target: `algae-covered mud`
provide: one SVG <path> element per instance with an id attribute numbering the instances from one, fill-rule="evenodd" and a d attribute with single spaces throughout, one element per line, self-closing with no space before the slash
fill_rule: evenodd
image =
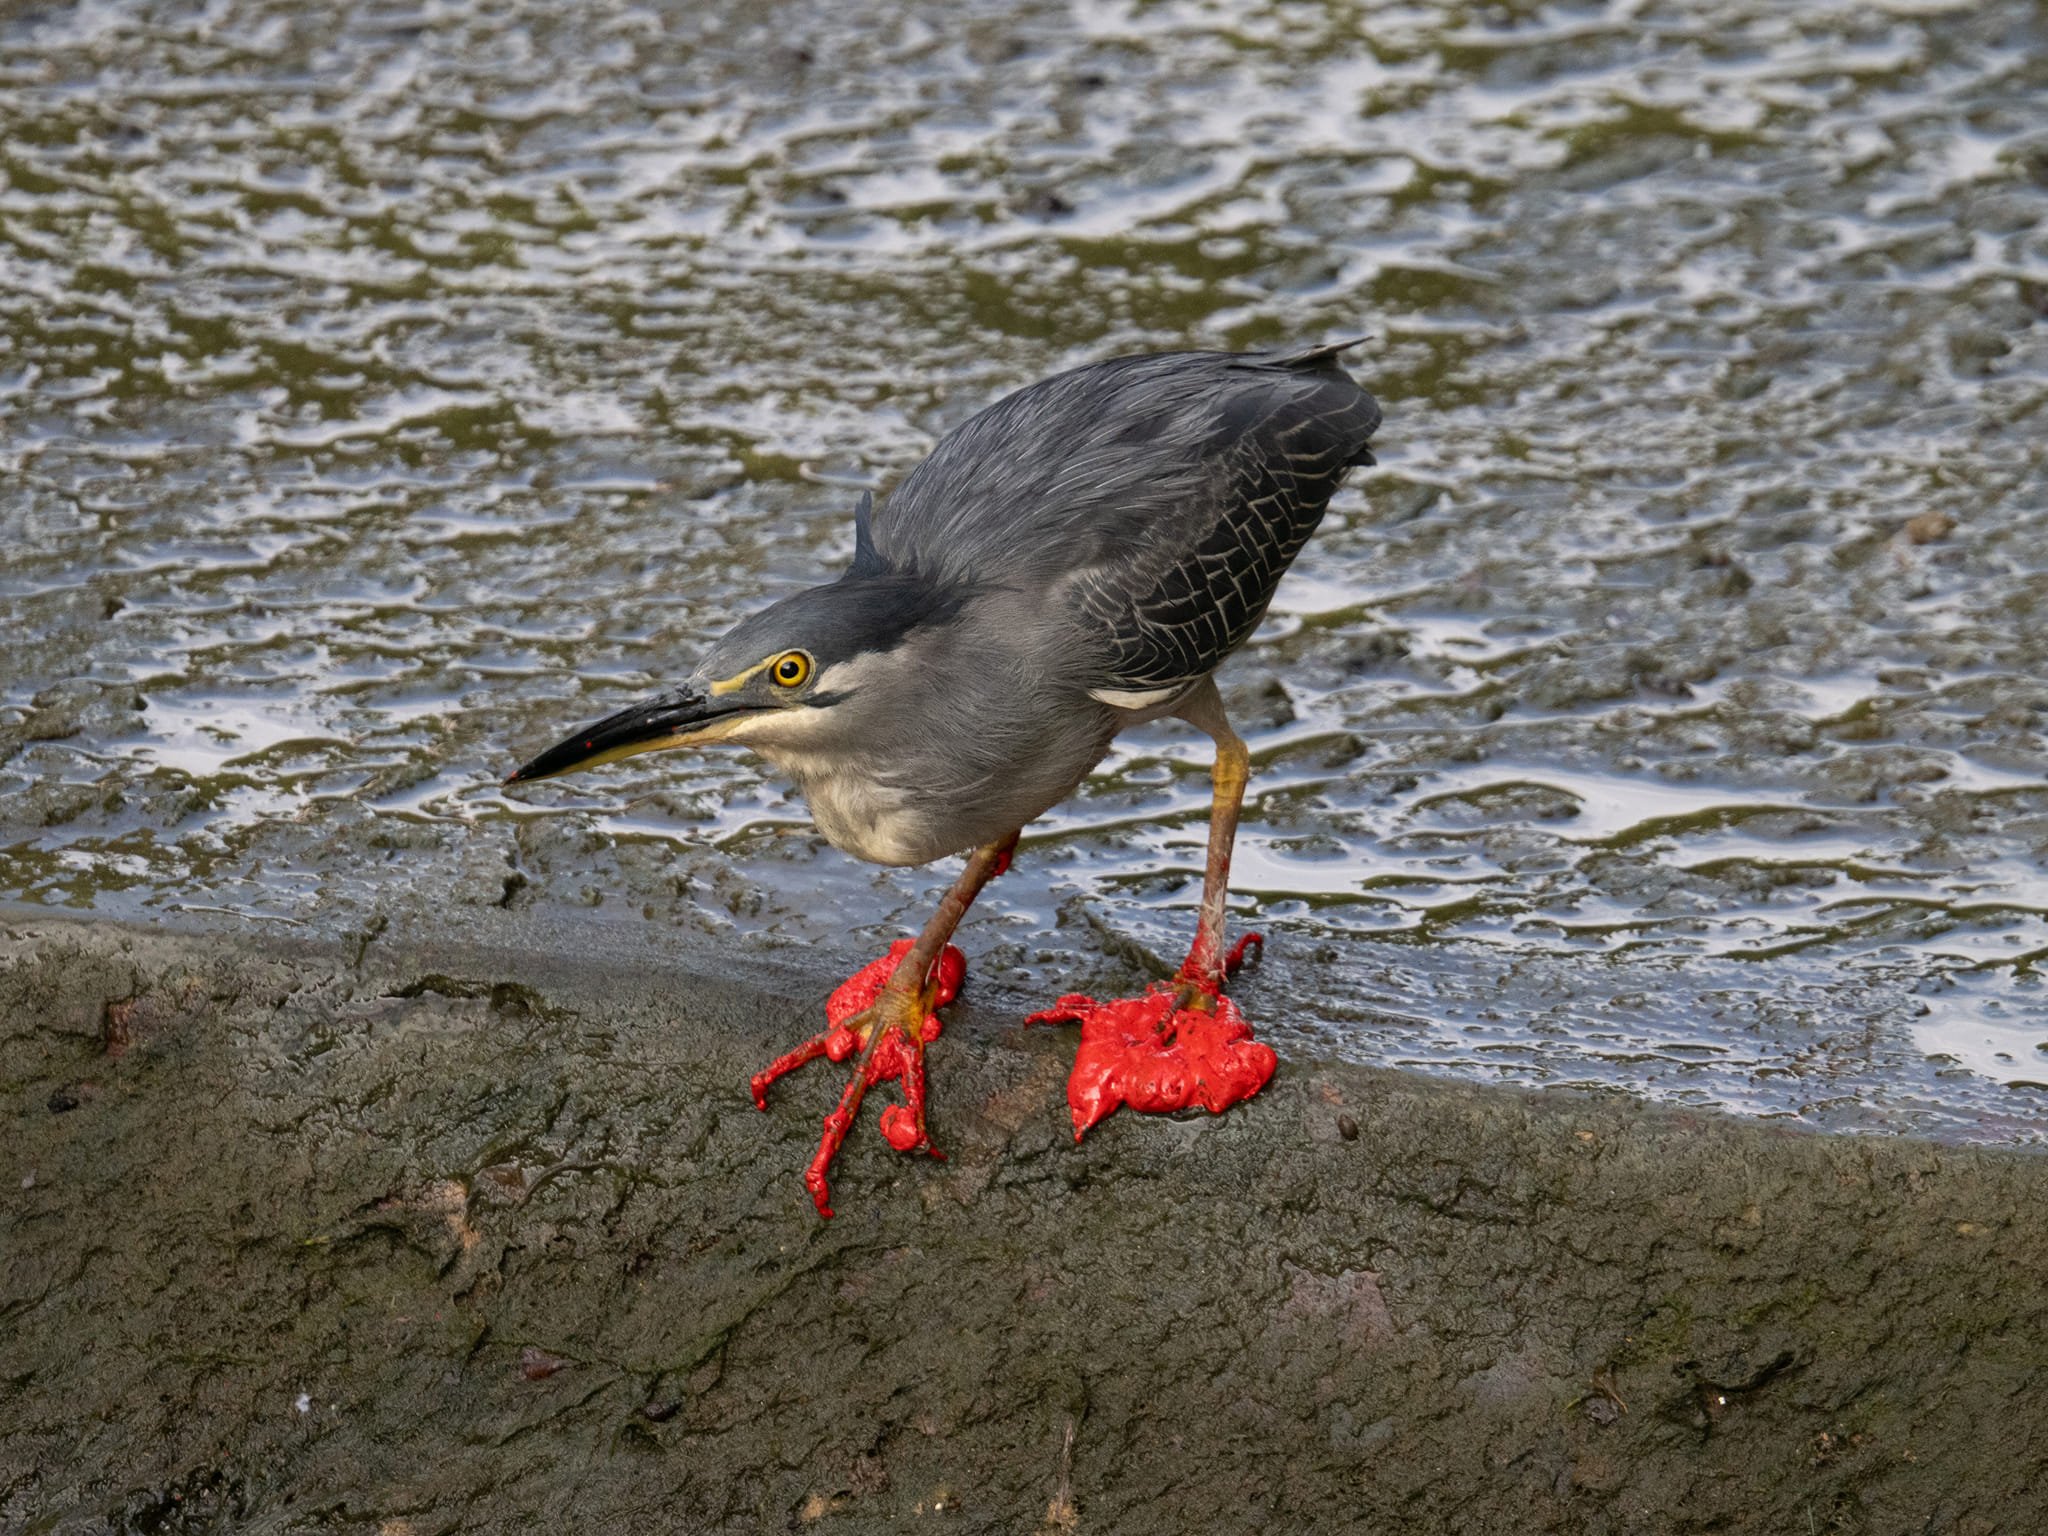
<path id="1" fill-rule="evenodd" d="M 1275 940 L 1240 1000 L 1285 1058 L 1326 1052 L 1484 1079 L 1604 1085 L 1775 1116 L 2031 1142 L 2048 1130 L 2048 787 L 2048 575 L 2048 25 L 2038 4 L 1637 0 L 1561 5 L 464 3 L 135 3 L 6 7 L 0 42 L 0 894 L 54 911 L 272 925 L 373 949 L 398 933 L 451 924 L 486 940 L 520 915 L 731 945 L 741 964 L 801 944 L 854 964 L 915 919 L 947 872 L 874 873 L 823 846 L 783 788 L 743 757 L 643 758 L 588 779 L 507 795 L 496 781 L 521 756 L 675 672 L 725 622 L 845 558 L 857 488 L 886 486 L 968 410 L 1053 369 L 1125 350 L 1373 335 L 1359 368 L 1388 406 L 1379 467 L 1348 489 L 1226 682 L 1259 770 L 1238 864 L 1239 914 Z M 1076 801 L 1036 829 L 965 935 L 976 971 L 1030 1000 L 1123 989 L 1179 955 L 1193 914 L 1206 780 L 1198 743 L 1163 727 L 1128 740 Z"/>
<path id="2" fill-rule="evenodd" d="M 1075 1147 L 1064 1123 L 1065 1043 L 1014 1023 L 1022 1000 L 1000 994 L 958 1016 L 932 1096 L 945 1164 L 856 1140 L 841 1163 L 842 1215 L 819 1223 L 798 1179 L 831 1087 L 801 1081 L 764 1117 L 739 1088 L 761 1056 L 814 1019 L 823 990 L 738 988 L 623 951 L 550 961 L 555 938 L 516 921 L 517 952 L 393 938 L 364 951 L 279 942 L 262 947 L 15 916 L 0 924 L 0 1529 L 46 1536 L 231 1532 L 434 1536 L 457 1532 L 1073 1532 L 1709 1533 L 1995 1536 L 2048 1529 L 2048 1421 L 2039 1399 L 2048 1327 L 2048 1163 L 2033 1152 L 1830 1135 L 1565 1091 L 1525 1095 L 1343 1064 L 1293 1063 L 1251 1109 L 1189 1122 L 1117 1114 Z"/>

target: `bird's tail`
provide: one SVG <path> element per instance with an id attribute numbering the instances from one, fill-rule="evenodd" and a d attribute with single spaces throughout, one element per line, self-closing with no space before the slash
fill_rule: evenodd
<path id="1" fill-rule="evenodd" d="M 1368 445 L 1382 418 L 1378 402 L 1343 367 L 1340 360 L 1344 353 L 1373 339 L 1369 336 L 1359 336 L 1291 351 L 1268 354 L 1263 361 L 1269 366 L 1323 375 L 1320 386 L 1343 395 L 1347 385 L 1351 394 L 1342 407 L 1342 413 L 1355 429 L 1356 448 L 1345 461 L 1348 466 L 1373 466 L 1378 462 Z"/>

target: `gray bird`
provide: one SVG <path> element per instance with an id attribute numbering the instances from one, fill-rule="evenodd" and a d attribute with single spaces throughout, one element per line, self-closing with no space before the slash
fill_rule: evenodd
<path id="1" fill-rule="evenodd" d="M 1177 716 L 1216 741 L 1209 855 L 1196 939 L 1186 965 L 1139 1024 L 1168 1060 L 1200 1017 L 1226 1010 L 1223 922 L 1230 851 L 1248 769 L 1248 750 L 1227 721 L 1212 673 L 1251 634 L 1350 467 L 1369 464 L 1380 407 L 1339 365 L 1347 343 L 1284 353 L 1177 353 L 1123 357 L 1057 375 L 1001 399 L 950 432 L 876 512 L 865 495 L 855 513 L 855 557 L 838 580 L 788 596 L 735 625 L 681 682 L 575 733 L 510 775 L 522 783 L 669 747 L 729 742 L 755 751 L 797 783 L 828 840 L 865 861 L 912 866 L 968 850 L 968 865 L 916 942 L 869 968 L 868 986 L 887 975 L 872 1003 L 755 1079 L 757 1104 L 774 1075 L 816 1055 L 862 1055 L 811 1170 L 812 1191 L 825 1214 L 824 1170 L 871 1083 L 901 1075 L 911 1110 L 886 1113 L 882 1129 L 901 1150 L 930 1149 L 923 1118 L 923 1041 L 938 1029 L 929 1012 L 949 994 L 937 963 L 968 904 L 1006 862 L 1022 828 L 1073 792 L 1125 728 Z M 1180 1061 L 1180 1101 L 1219 1105 L 1208 1057 Z M 1148 1099 L 1125 1085 L 1119 1097 L 1142 1108 L 1173 1107 L 1174 1085 Z"/>

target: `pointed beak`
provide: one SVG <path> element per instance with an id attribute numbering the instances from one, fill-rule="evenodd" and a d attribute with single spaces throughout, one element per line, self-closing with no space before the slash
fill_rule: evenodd
<path id="1" fill-rule="evenodd" d="M 727 701 L 694 689 L 677 689 L 631 706 L 578 731 L 512 772 L 504 783 L 530 782 L 608 763 L 644 752 L 717 740 L 730 733 L 740 721 L 761 712 L 758 706 Z"/>

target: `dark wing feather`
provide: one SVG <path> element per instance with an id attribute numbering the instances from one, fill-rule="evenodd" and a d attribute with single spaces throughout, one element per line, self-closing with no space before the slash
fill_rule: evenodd
<path id="1" fill-rule="evenodd" d="M 1314 530 L 1349 466 L 1371 462 L 1367 445 L 1381 418 L 1377 404 L 1337 365 L 1335 348 L 1288 355 L 1201 353 L 1124 358 L 1058 376 L 1000 401 L 950 433 L 874 519 L 875 546 L 889 563 L 947 581 L 1002 585 L 1028 594 L 1071 622 L 1086 686 L 1137 693 L 1202 678 L 1254 631 L 1285 571 Z"/>

